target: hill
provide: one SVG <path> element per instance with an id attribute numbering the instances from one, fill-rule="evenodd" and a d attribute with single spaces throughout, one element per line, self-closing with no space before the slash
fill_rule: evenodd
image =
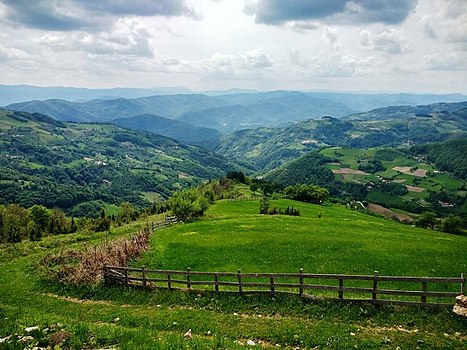
<path id="1" fill-rule="evenodd" d="M 81 88 L 71 87 L 53 86 L 45 87 L 26 85 L 4 85 L 0 84 L 0 106 L 5 106 L 9 104 L 23 102 L 33 100 L 42 100 L 59 99 L 77 102 L 89 100 L 100 99 L 133 98 L 156 95 L 191 94 L 194 92 L 186 87 L 163 87 L 150 89 L 132 88 L 122 88 L 100 89 Z"/>
<path id="2" fill-rule="evenodd" d="M 141 206 L 151 200 L 166 196 L 182 186 L 198 183 L 202 180 L 221 176 L 234 168 L 227 160 L 219 156 L 213 155 L 200 148 L 183 144 L 169 138 L 145 132 L 138 132 L 107 124 L 91 124 L 63 123 L 46 116 L 5 110 L 0 110 L 0 161 L 1 167 L 0 196 L 2 203 L 16 203 L 26 207 L 36 204 L 41 204 L 51 208 L 55 206 L 82 215 L 94 211 L 105 203 L 116 204 L 127 201 L 136 206 Z"/>
<path id="3" fill-rule="evenodd" d="M 418 307 L 375 306 L 368 304 L 351 304 L 314 299 L 302 299 L 289 295 L 235 295 L 224 293 L 197 292 L 193 293 L 117 286 L 107 287 L 102 284 L 93 287 L 64 285 L 45 280 L 36 268 L 44 257 L 63 252 L 63 247 L 76 250 L 91 249 L 105 241 L 128 237 L 149 222 L 157 222 L 161 218 L 152 216 L 130 225 L 111 228 L 111 232 L 93 233 L 82 231 L 74 234 L 43 237 L 42 242 L 23 242 L 13 246 L 0 245 L 0 306 L 1 310 L 0 333 L 3 348 L 21 348 L 34 345 L 76 349 L 92 348 L 153 349 L 227 349 L 237 350 L 251 348 L 246 341 L 255 342 L 254 348 L 309 349 L 318 347 L 325 349 L 383 349 L 427 347 L 431 349 L 460 349 L 466 346 L 466 320 L 454 314 L 447 308 L 430 309 Z M 336 206 L 316 206 L 287 201 L 273 201 L 280 206 L 292 204 L 300 209 L 302 217 L 285 217 L 257 215 L 258 202 L 223 202 L 212 205 L 206 218 L 196 222 L 176 225 L 156 232 L 151 238 L 151 250 L 134 265 L 146 263 L 148 268 L 158 267 L 184 269 L 188 266 L 209 271 L 235 271 L 240 267 L 244 272 L 277 271 L 295 272 L 302 266 L 306 272 L 348 272 L 371 273 L 378 268 L 382 274 L 444 276 L 459 277 L 459 271 L 466 271 L 466 237 L 444 234 L 401 225 Z M 190 328 L 192 339 L 182 337 Z M 26 334 L 25 327 L 39 327 Z"/>
<path id="4" fill-rule="evenodd" d="M 318 120 L 310 120 L 301 122 L 281 128 L 260 128 L 252 130 L 243 130 L 221 137 L 218 144 L 206 145 L 211 149 L 231 159 L 241 159 L 253 164 L 260 170 L 270 170 L 311 150 L 326 146 L 336 146 L 362 148 L 419 144 L 429 142 L 442 142 L 450 139 L 463 138 L 467 136 L 467 116 L 465 112 L 467 101 L 463 103 L 441 104 L 425 106 L 418 106 L 417 109 L 420 113 L 415 115 L 413 107 L 392 107 L 384 109 L 384 113 L 378 110 L 379 115 L 369 112 L 339 119 L 331 117 L 324 117 Z"/>
<path id="5" fill-rule="evenodd" d="M 349 200 L 356 200 L 365 201 L 408 213 L 418 213 L 431 210 L 441 215 L 456 214 L 464 216 L 467 212 L 465 188 L 466 178 L 457 178 L 453 175 L 440 170 L 436 165 L 420 157 L 416 150 L 430 149 L 437 150 L 444 149 L 435 154 L 442 158 L 440 163 L 456 159 L 455 153 L 447 151 L 454 148 L 459 154 L 465 145 L 465 141 L 453 141 L 443 144 L 429 144 L 411 149 L 407 148 L 375 148 L 363 149 L 332 147 L 321 149 L 319 153 L 311 152 L 266 174 L 267 180 L 286 186 L 304 183 L 310 183 L 317 184 L 328 189 L 332 195 Z M 457 172 L 462 172 L 462 163 L 458 163 L 459 167 L 454 168 Z M 409 216 L 402 219 L 411 221 Z M 390 216 L 399 216 L 393 212 Z"/>
<path id="6" fill-rule="evenodd" d="M 183 143 L 196 144 L 205 141 L 215 139 L 221 136 L 220 132 L 211 128 L 197 127 L 187 123 L 150 114 L 144 114 L 126 118 L 120 118 L 112 120 L 112 123 L 129 129 L 136 130 L 145 131 L 173 138 Z"/>

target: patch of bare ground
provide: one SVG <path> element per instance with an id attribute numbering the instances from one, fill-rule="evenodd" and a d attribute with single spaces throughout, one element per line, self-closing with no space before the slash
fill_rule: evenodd
<path id="1" fill-rule="evenodd" d="M 425 189 L 423 188 L 414 186 L 406 185 L 407 190 L 411 192 L 414 192 L 419 193 L 424 191 Z"/>
<path id="2" fill-rule="evenodd" d="M 393 167 L 392 170 L 397 171 L 403 173 L 407 175 L 410 175 L 418 177 L 426 177 L 427 171 L 428 170 L 422 169 L 413 170 L 413 168 L 409 167 L 403 167 L 395 166 L 397 167 Z"/>
<path id="3" fill-rule="evenodd" d="M 347 168 L 341 168 L 339 169 L 334 169 L 331 171 L 335 174 L 345 174 L 362 175 L 368 175 L 368 174 L 360 170 L 358 170 Z"/>
<path id="4" fill-rule="evenodd" d="M 414 221 L 413 218 L 408 215 L 399 213 L 397 213 L 389 209 L 379 205 L 373 203 L 369 203 L 368 208 L 370 211 L 389 218 L 397 218 L 399 221 L 404 222 L 410 223 Z"/>

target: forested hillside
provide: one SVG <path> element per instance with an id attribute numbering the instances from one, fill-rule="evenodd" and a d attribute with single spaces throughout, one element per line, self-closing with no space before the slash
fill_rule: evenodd
<path id="1" fill-rule="evenodd" d="M 414 146 L 411 150 L 418 156 L 423 157 L 437 166 L 440 170 L 449 172 L 460 179 L 467 180 L 467 140 L 463 139 L 464 140 L 455 140 L 444 143 L 424 144 L 426 145 Z"/>
<path id="2" fill-rule="evenodd" d="M 0 110 L 0 133 L 1 137 L 0 150 L 0 196 L 2 203 L 16 203 L 25 207 L 40 204 L 50 208 L 58 207 L 78 215 L 82 214 L 93 213 L 104 204 L 119 204 L 125 200 L 138 207 L 144 206 L 150 200 L 166 196 L 175 190 L 184 186 L 197 183 L 202 180 L 221 176 L 233 168 L 229 162 L 220 156 L 215 156 L 195 146 L 188 146 L 162 136 L 146 133 L 127 130 L 113 125 L 62 123 L 42 115 Z"/>
<path id="3" fill-rule="evenodd" d="M 262 128 L 238 131 L 221 137 L 218 144 L 211 143 L 206 145 L 210 150 L 215 150 L 220 154 L 232 159 L 240 159 L 254 165 L 260 170 L 270 170 L 311 150 L 326 146 L 337 146 L 359 148 L 421 144 L 428 142 L 442 142 L 452 139 L 460 139 L 467 136 L 467 125 L 466 102 L 462 103 L 440 104 L 425 106 L 418 106 L 417 110 L 432 113 L 414 114 L 414 107 L 392 107 L 384 109 L 387 113 L 387 117 L 373 117 L 372 112 L 358 115 L 358 119 L 350 118 L 343 118 L 339 119 L 327 116 L 317 120 L 309 120 L 281 128 Z M 378 115 L 383 115 L 383 111 L 378 111 Z"/>

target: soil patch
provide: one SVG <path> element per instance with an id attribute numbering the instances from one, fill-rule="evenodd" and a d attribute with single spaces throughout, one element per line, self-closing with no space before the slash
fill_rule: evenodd
<path id="1" fill-rule="evenodd" d="M 356 170 L 348 168 L 342 168 L 338 169 L 335 169 L 331 171 L 335 174 L 345 174 L 362 175 L 368 175 L 368 174 L 360 170 Z"/>
<path id="2" fill-rule="evenodd" d="M 406 222 L 410 223 L 414 221 L 413 218 L 408 215 L 404 214 L 397 213 L 389 209 L 379 205 L 371 203 L 370 202 L 367 209 L 373 212 L 384 216 L 390 218 L 396 218 L 400 221 L 402 222 Z"/>
<path id="3" fill-rule="evenodd" d="M 395 166 L 397 167 L 393 167 L 392 170 L 397 171 L 398 171 L 407 175 L 410 175 L 418 177 L 425 177 L 427 173 L 427 170 L 423 169 L 418 169 L 414 171 L 413 170 L 411 167 L 403 167 Z"/>
<path id="4" fill-rule="evenodd" d="M 419 193 L 424 191 L 425 189 L 423 188 L 414 186 L 406 185 L 407 190 L 411 192 L 414 192 Z"/>

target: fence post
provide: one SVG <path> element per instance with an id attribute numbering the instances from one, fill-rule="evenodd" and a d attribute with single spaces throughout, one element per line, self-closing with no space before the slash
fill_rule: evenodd
<path id="1" fill-rule="evenodd" d="M 372 302 L 375 303 L 376 303 L 377 297 L 377 284 L 379 273 L 378 271 L 374 271 L 373 285 L 372 296 Z"/>
<path id="2" fill-rule="evenodd" d="M 341 276 L 339 276 L 338 283 L 339 290 L 338 291 L 338 298 L 342 300 L 343 298 L 343 292 L 344 278 Z"/>
<path id="3" fill-rule="evenodd" d="M 464 295 L 465 295 L 466 285 L 466 275 L 465 273 L 461 273 L 461 280 L 462 278 L 461 287 L 461 294 Z"/>
<path id="4" fill-rule="evenodd" d="M 299 273 L 299 296 L 302 297 L 303 297 L 304 285 L 303 268 L 300 268 Z"/>
<path id="5" fill-rule="evenodd" d="M 426 293 L 427 289 L 427 281 L 426 279 L 422 279 L 422 293 Z M 421 298 L 421 302 L 424 303 L 428 302 L 427 301 L 427 297 L 426 294 L 422 294 Z"/>
<path id="6" fill-rule="evenodd" d="M 191 268 L 189 267 L 187 268 L 186 277 L 186 284 L 188 289 L 192 288 L 191 287 L 191 279 L 190 274 Z"/>
<path id="7" fill-rule="evenodd" d="M 169 273 L 167 276 L 168 289 L 170 290 L 172 289 L 171 286 L 171 276 Z"/>
<path id="8" fill-rule="evenodd" d="M 143 264 L 142 269 L 142 280 L 143 286 L 146 286 L 147 285 L 146 274 L 145 267 Z"/>
<path id="9" fill-rule="evenodd" d="M 109 272 L 109 270 L 107 266 L 104 266 L 104 270 L 103 268 L 104 274 L 104 282 L 106 286 L 110 285 Z"/>
<path id="10" fill-rule="evenodd" d="M 274 295 L 275 297 L 275 290 L 274 279 L 274 275 L 270 275 L 270 289 L 272 298 Z"/>
<path id="11" fill-rule="evenodd" d="M 218 278 L 218 273 L 215 273 L 214 278 L 215 276 L 215 292 L 218 293 L 219 293 L 219 289 Z"/>
<path id="12" fill-rule="evenodd" d="M 129 280 L 128 271 L 126 267 L 124 271 L 125 280 L 125 284 L 128 285 L 129 285 Z"/>
<path id="13" fill-rule="evenodd" d="M 243 292 L 242 284 L 241 269 L 238 269 L 238 274 L 237 272 L 238 277 L 238 281 L 239 293 L 242 294 Z"/>

